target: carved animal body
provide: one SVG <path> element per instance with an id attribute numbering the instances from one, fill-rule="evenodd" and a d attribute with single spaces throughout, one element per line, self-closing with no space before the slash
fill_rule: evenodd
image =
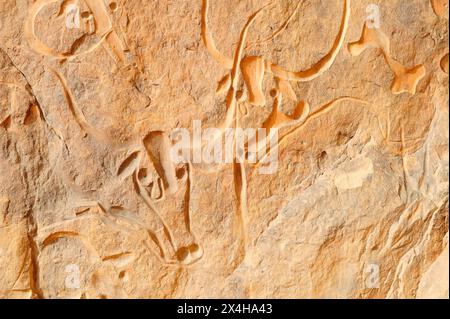
<path id="1" fill-rule="evenodd" d="M 151 132 L 143 137 L 124 142 L 117 142 L 107 133 L 92 126 L 84 116 L 63 76 L 58 71 L 52 71 L 60 84 L 72 117 L 71 124 L 67 125 L 68 130 L 80 132 L 75 136 L 63 131 L 65 147 L 64 160 L 59 165 L 64 166 L 65 182 L 79 201 L 98 206 L 104 218 L 119 218 L 137 222 L 152 238 L 158 255 L 164 262 L 188 264 L 197 261 L 202 255 L 202 251 L 190 229 L 189 206 L 191 170 L 187 164 L 177 170 L 168 158 L 170 142 L 165 132 Z M 285 115 L 280 108 L 284 96 L 297 101 L 296 95 L 290 83 L 309 81 L 326 72 L 333 64 L 342 46 L 348 27 L 350 12 L 350 0 L 344 0 L 342 19 L 338 34 L 330 51 L 316 65 L 305 71 L 291 72 L 258 56 L 244 56 L 244 51 L 248 30 L 263 8 L 250 17 L 242 32 L 239 45 L 233 59 L 223 56 L 216 48 L 208 29 L 207 16 L 210 1 L 203 0 L 202 17 L 202 37 L 206 47 L 213 57 L 230 72 L 219 84 L 218 93 L 227 92 L 227 115 L 221 129 L 239 125 L 239 116 L 236 105 L 240 102 L 238 86 L 240 70 L 249 94 L 248 102 L 252 105 L 266 105 L 263 87 L 265 73 L 272 74 L 276 81 L 276 87 L 273 91 L 274 103 L 272 113 L 262 126 L 267 129 L 297 126 L 319 115 L 335 103 L 346 98 L 337 99 L 311 114 L 307 102 L 300 101 L 292 116 Z M 35 31 L 35 22 L 39 14 L 45 7 L 54 4 L 57 0 L 39 0 L 33 4 L 26 23 L 25 32 L 32 48 L 38 53 L 62 60 L 75 58 L 92 51 L 105 41 L 119 64 L 125 62 L 126 49 L 115 30 L 107 8 L 102 1 L 85 0 L 81 3 L 87 8 L 81 16 L 84 20 L 84 31 L 97 37 L 99 42 L 80 51 L 61 52 L 45 44 L 43 40 L 38 38 Z M 245 237 L 246 191 L 246 176 L 243 164 L 237 164 L 234 171 L 237 197 L 239 204 L 243 237 Z M 64 0 L 60 7 L 58 17 L 66 13 L 67 8 L 76 4 L 73 0 Z M 299 8 L 300 3 L 279 30 L 272 35 L 271 40 L 286 27 Z M 123 189 L 135 189 L 133 196 L 121 196 Z M 89 155 L 98 154 L 96 160 Z M 294 132 L 290 131 L 283 139 Z"/>
<path id="2" fill-rule="evenodd" d="M 68 132 L 63 133 L 65 142 L 64 159 L 59 165 L 65 174 L 64 179 L 79 204 L 75 209 L 85 206 L 97 206 L 102 218 L 112 220 L 125 220 L 130 224 L 137 225 L 149 235 L 155 245 L 153 251 L 166 263 L 190 264 L 202 257 L 202 251 L 190 229 L 189 204 L 190 199 L 191 173 L 190 166 L 185 164 L 175 168 L 169 157 L 171 142 L 167 134 L 160 131 L 150 132 L 142 138 L 135 138 L 126 142 L 114 142 L 113 138 L 91 126 L 80 111 L 61 75 L 55 73 L 67 100 L 67 104 L 72 111 L 73 117 L 68 125 L 69 131 L 78 130 L 78 135 L 70 137 Z M 92 154 L 99 154 L 93 159 Z"/>
<path id="3" fill-rule="evenodd" d="M 153 251 L 163 262 L 171 264 L 190 264 L 200 259 L 203 253 L 190 229 L 189 205 L 190 197 L 191 171 L 188 164 L 176 169 L 169 160 L 170 140 L 164 132 L 151 132 L 140 138 L 133 137 L 127 142 L 116 142 L 114 138 L 103 130 L 93 127 L 84 116 L 76 101 L 64 76 L 56 70 L 51 70 L 66 100 L 71 116 L 60 137 L 64 142 L 63 160 L 58 163 L 64 173 L 64 183 L 71 191 L 78 206 L 97 206 L 104 221 L 124 220 L 146 232 L 154 244 Z M 117 11 L 117 4 L 106 7 L 103 1 L 89 0 L 78 2 L 71 0 L 62 1 L 56 18 L 63 27 L 67 28 L 64 19 L 68 9 L 80 4 L 85 10 L 81 14 L 83 35 L 76 41 L 85 43 L 89 34 L 98 39 L 97 43 L 86 46 L 83 50 L 78 50 L 80 43 L 67 52 L 61 52 L 45 43 L 36 33 L 36 19 L 43 9 L 60 1 L 52 0 L 38 0 L 31 7 L 25 26 L 25 33 L 32 48 L 39 54 L 62 60 L 77 58 L 95 50 L 100 44 L 106 44 L 118 66 L 127 66 L 126 55 L 127 49 L 116 32 L 109 11 Z M 129 191 L 125 197 L 124 190 L 135 190 L 130 197 Z M 88 155 L 99 154 L 94 160 Z M 73 207 L 75 211 L 81 207 Z"/>
<path id="4" fill-rule="evenodd" d="M 203 252 L 191 228 L 190 201 L 193 170 L 190 164 L 176 166 L 168 159 L 171 142 L 166 132 L 154 128 L 144 132 L 139 113 L 127 107 L 125 99 L 134 100 L 134 96 L 127 91 L 122 100 L 106 91 L 128 89 L 128 76 L 114 76 L 135 64 L 114 17 L 130 17 L 129 33 L 134 45 L 150 59 L 154 49 L 180 52 L 168 69 L 179 66 L 180 59 L 204 77 L 208 65 L 194 42 L 195 57 L 190 57 L 193 46 L 186 47 L 187 53 L 167 41 L 168 26 L 156 23 L 165 21 L 170 25 L 174 11 L 148 25 L 134 18 L 145 19 L 146 12 L 138 4 L 128 7 L 139 12 L 123 12 L 113 0 L 33 0 L 8 4 L 7 7 L 27 7 L 24 37 L 35 54 L 18 39 L 4 39 L 25 73 L 40 90 L 51 90 L 39 93 L 53 120 L 48 122 L 23 74 L 22 76 L 10 60 L 5 69 L 2 60 L 8 60 L 0 49 L 0 102 L 11 96 L 11 109 L 0 103 L 0 268 L 9 271 L 0 277 L 0 298 L 7 287 L 7 296 L 53 297 L 47 286 L 56 285 L 57 264 L 65 264 L 70 259 L 85 265 L 96 274 L 110 266 L 103 278 L 86 271 L 86 282 L 121 285 L 123 295 L 107 287 L 103 295 L 95 287 L 94 295 L 105 298 L 111 291 L 114 296 L 132 295 L 140 288 L 134 283 L 155 273 L 154 290 L 168 296 L 198 293 L 190 288 L 201 287 L 198 294 L 211 293 L 202 280 L 228 273 L 215 287 L 220 294 L 275 295 L 298 294 L 298 288 L 289 281 L 272 284 L 266 279 L 275 273 L 280 264 L 282 269 L 298 269 L 295 260 L 291 263 L 292 248 L 309 262 L 304 266 L 308 279 L 302 282 L 312 286 L 304 293 L 319 297 L 338 282 L 350 282 L 339 274 L 349 260 L 364 262 L 379 256 L 383 279 L 389 273 L 383 288 L 363 292 L 342 292 L 356 296 L 415 296 L 415 283 L 403 280 L 412 274 L 418 278 L 448 241 L 440 236 L 448 214 L 448 198 L 437 196 L 445 155 L 437 164 L 431 159 L 440 157 L 448 147 L 444 135 L 435 134 L 442 126 L 424 103 L 442 104 L 434 77 L 418 84 L 426 75 L 424 65 L 404 66 L 394 58 L 390 40 L 381 30 L 364 28 L 360 39 L 348 45 L 349 53 L 363 61 L 369 49 L 378 49 L 394 76 L 390 92 L 397 95 L 386 116 L 386 130 L 378 120 L 380 134 L 371 134 L 376 113 L 363 118 L 352 109 L 343 110 L 308 127 L 316 128 L 301 136 L 293 134 L 343 101 L 364 102 L 345 96 L 316 107 L 298 99 L 293 83 L 311 81 L 333 68 L 333 63 L 339 58 L 349 26 L 351 0 L 336 0 L 343 13 L 335 16 L 340 22 L 329 51 L 309 69 L 293 72 L 271 62 L 257 51 L 257 45 L 272 40 L 285 30 L 304 1 L 291 2 L 294 10 L 268 38 L 247 44 L 253 24 L 270 8 L 269 4 L 249 16 L 241 31 L 236 49 L 230 58 L 217 50 L 208 26 L 208 12 L 212 0 L 197 1 L 202 4 L 201 38 L 208 52 L 228 73 L 218 82 L 217 94 L 226 96 L 223 104 L 226 114 L 220 130 L 240 127 L 249 113 L 248 106 L 264 106 L 271 102 L 272 111 L 260 125 L 267 130 L 280 129 L 279 149 L 291 136 L 298 138 L 294 147 L 283 152 L 283 162 L 293 166 L 310 154 L 317 169 L 281 167 L 279 180 L 252 179 L 250 187 L 252 204 L 258 203 L 249 215 L 247 210 L 247 170 L 264 164 L 264 159 L 256 164 L 233 162 L 236 219 L 233 224 L 241 237 L 230 241 L 218 226 L 230 225 L 228 217 L 202 220 L 220 233 L 203 229 L 205 238 L 218 237 L 210 248 L 215 251 L 201 266 L 187 271 L 180 266 L 190 265 L 200 260 Z M 346 211 L 351 218 L 333 215 L 332 222 L 319 229 L 329 209 L 342 206 L 341 198 L 349 199 L 344 207 L 359 199 L 350 197 L 350 191 L 375 183 L 373 198 L 366 204 L 375 210 L 381 201 L 387 217 L 361 218 L 359 212 Z M 97 69 L 104 69 L 110 90 L 101 90 L 114 103 L 83 103 L 96 94 Z M 331 254 L 349 236 L 369 248 L 367 253 Z M 433 64 L 448 75 L 448 51 L 431 33 L 435 45 L 439 44 L 438 62 L 433 55 Z M 449 0 L 428 0 L 436 21 L 445 19 Z M 152 47 L 160 39 L 149 40 L 143 25 L 161 30 L 162 47 Z M 332 83 L 313 83 L 329 88 L 311 94 L 314 98 L 329 96 L 338 89 Z M 200 90 L 183 77 L 183 83 L 194 103 L 205 99 L 198 99 Z M 180 92 L 178 74 L 168 74 L 172 87 L 166 97 Z M 379 196 L 379 185 L 399 186 L 392 202 L 389 191 Z M 282 112 L 285 97 L 297 104 L 290 115 Z M 106 53 L 119 68 L 98 67 Z M 46 154 L 59 148 L 44 139 L 53 135 L 61 143 L 61 153 Z M 322 191 L 333 188 L 338 197 L 322 201 Z M 185 42 L 196 41 L 195 30 L 181 33 Z M 175 13 L 188 13 L 184 18 L 195 26 L 196 19 L 190 20 L 190 11 L 175 6 Z M 313 224 L 313 230 L 304 228 L 307 240 L 301 240 L 297 227 Z M 352 126 L 357 135 L 336 132 L 341 126 Z M 45 208 L 41 213 L 38 191 L 59 193 L 42 196 Z M 434 128 L 424 121 L 402 124 L 415 116 L 420 119 L 428 117 Z M 278 210 L 278 194 L 286 194 L 281 215 Z M 321 150 L 330 147 L 339 154 L 339 163 L 333 163 L 335 155 Z M 222 268 L 223 255 L 215 247 L 224 248 L 224 254 L 238 250 L 233 256 L 227 256 Z M 415 162 L 423 151 L 423 176 Z M 13 70 L 19 81 L 11 81 L 4 70 Z M 279 262 L 272 263 L 266 252 L 277 254 Z M 154 295 L 146 282 L 142 296 Z M 414 50 L 414 59 L 422 59 L 425 51 Z M 344 79 L 343 88 L 349 92 L 351 77 Z M 377 143 L 389 145 L 388 158 Z M 90 298 L 89 287 L 76 295 Z M 160 61 L 147 64 L 151 69 L 160 67 Z M 8 34 L 22 34 L 12 25 Z M 42 63 L 45 73 L 31 68 Z M 124 78 L 124 82 L 108 81 L 109 78 Z M 358 233 L 351 232 L 355 219 L 364 223 L 354 223 Z M 374 105 L 373 109 L 386 109 L 386 105 Z M 294 238 L 280 237 L 294 231 Z M 128 125 L 140 127 L 128 133 Z M 420 25 L 418 35 L 428 28 Z M 318 246 L 315 258 L 311 247 Z M 197 312 L 185 307 L 181 312 Z M 386 237 L 380 246 L 376 239 Z M 343 64 L 339 66 L 357 76 Z M 83 263 L 85 256 L 94 257 Z M 391 112 L 398 118 L 391 121 Z M 424 131 L 411 134 L 416 128 Z M 257 112 L 262 108 L 256 107 L 250 110 Z"/>
<path id="5" fill-rule="evenodd" d="M 343 0 L 343 12 L 340 27 L 336 38 L 330 51 L 311 68 L 303 71 L 291 72 L 259 56 L 245 56 L 246 43 L 250 27 L 254 22 L 267 7 L 262 8 L 251 15 L 241 32 L 238 45 L 232 59 L 218 51 L 208 26 L 208 13 L 210 4 L 209 0 L 202 0 L 202 39 L 210 55 L 224 68 L 230 72 L 219 82 L 217 93 L 221 94 L 227 92 L 226 103 L 227 111 L 226 116 L 221 126 L 221 135 L 227 128 L 240 127 L 240 110 L 237 106 L 243 99 L 243 90 L 238 87 L 241 74 L 248 93 L 248 103 L 257 106 L 265 105 L 266 101 L 263 87 L 264 77 L 266 73 L 274 75 L 276 86 L 270 93 L 274 99 L 272 112 L 263 125 L 266 130 L 286 128 L 291 129 L 279 139 L 278 146 L 309 120 L 313 119 L 328 111 L 337 103 L 346 100 L 354 100 L 361 102 L 360 100 L 346 97 L 338 98 L 320 107 L 314 112 L 310 113 L 310 106 L 304 101 L 300 101 L 292 115 L 288 116 L 282 112 L 281 107 L 283 96 L 290 98 L 296 102 L 297 98 L 290 82 L 305 82 L 310 81 L 320 76 L 332 66 L 343 46 L 346 33 L 348 29 L 350 17 L 350 0 Z M 248 244 L 247 233 L 247 181 L 245 163 L 235 163 L 233 171 L 236 197 L 238 202 L 238 222 L 241 227 L 242 246 L 245 252 Z M 285 29 L 299 8 L 300 1 L 294 11 L 276 32 L 267 39 L 272 40 Z M 265 162 L 266 156 L 255 165 L 260 165 Z"/>

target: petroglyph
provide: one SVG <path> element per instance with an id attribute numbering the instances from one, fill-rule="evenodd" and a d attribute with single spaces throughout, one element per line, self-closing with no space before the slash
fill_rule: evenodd
<path id="1" fill-rule="evenodd" d="M 208 20 L 209 0 L 203 0 L 202 13 L 202 39 L 208 51 L 215 60 L 223 67 L 232 70 L 219 83 L 217 93 L 221 94 L 227 91 L 227 115 L 222 125 L 222 133 L 225 127 L 231 127 L 234 117 L 236 122 L 235 127 L 239 127 L 238 118 L 235 114 L 235 105 L 238 101 L 237 94 L 242 91 L 232 85 L 238 82 L 238 72 L 240 67 L 244 80 L 245 85 L 249 93 L 248 101 L 251 105 L 264 106 L 266 102 L 263 86 L 265 72 L 271 74 L 275 77 L 276 85 L 273 96 L 274 100 L 273 109 L 268 119 L 264 122 L 263 127 L 267 129 L 276 129 L 288 126 L 294 126 L 305 120 L 309 112 L 309 104 L 303 101 L 299 102 L 292 115 L 287 117 L 281 110 L 281 105 L 284 93 L 291 100 L 297 101 L 297 95 L 289 82 L 305 82 L 313 80 L 328 70 L 333 64 L 343 45 L 350 18 L 350 1 L 344 0 L 344 5 L 341 22 L 338 34 L 330 51 L 314 65 L 307 70 L 296 72 L 287 71 L 261 57 L 253 56 L 246 56 L 242 57 L 249 25 L 257 16 L 265 7 L 251 16 L 241 34 L 240 41 L 235 53 L 235 62 L 218 51 L 213 39 L 208 30 Z M 272 39 L 280 34 L 286 27 L 298 11 L 299 4 L 280 29 L 267 39 Z"/>
<path id="2" fill-rule="evenodd" d="M 437 16 L 441 17 L 445 16 L 446 13 L 448 13 L 449 7 L 448 8 L 449 2 L 448 0 L 430 0 L 430 2 L 434 12 Z"/>
<path id="3" fill-rule="evenodd" d="M 306 70 L 295 72 L 288 71 L 277 65 L 261 57 L 247 56 L 237 61 L 240 65 L 249 93 L 249 103 L 256 105 L 263 105 L 264 102 L 262 89 L 264 74 L 268 73 L 279 79 L 287 81 L 304 82 L 310 81 L 318 77 L 325 72 L 332 66 L 340 51 L 343 45 L 348 28 L 350 16 L 350 0 L 343 0 L 344 6 L 342 19 L 338 34 L 330 51 L 313 66 Z M 208 51 L 215 60 L 223 67 L 230 70 L 235 73 L 237 68 L 233 68 L 233 60 L 225 56 L 217 50 L 215 43 L 208 29 L 208 18 L 209 0 L 203 0 L 202 15 L 202 38 Z M 298 5 L 294 12 L 283 25 L 281 29 L 276 31 L 269 39 L 271 39 L 281 33 L 289 23 L 298 9 Z M 218 92 L 220 93 L 225 92 L 226 83 L 228 85 L 227 76 L 220 82 Z"/>
<path id="4" fill-rule="evenodd" d="M 118 5 L 113 1 L 107 9 L 104 1 L 90 0 L 82 0 L 78 1 L 72 0 L 37 0 L 31 7 L 25 23 L 25 35 L 29 43 L 33 50 L 40 54 L 62 60 L 77 58 L 92 52 L 102 45 L 109 49 L 110 54 L 116 62 L 120 64 L 128 64 L 126 53 L 128 49 L 124 41 L 119 36 L 116 31 L 110 14 L 114 11 L 118 10 Z M 70 50 L 63 52 L 47 44 L 45 39 L 38 36 L 36 28 L 37 26 L 36 21 L 41 12 L 46 11 L 54 4 L 61 4 L 58 13 L 54 18 L 55 23 L 59 24 L 61 28 L 80 30 L 81 34 L 78 38 L 73 41 Z"/>
<path id="5" fill-rule="evenodd" d="M 443 72 L 446 72 L 444 73 L 449 74 L 449 55 L 447 52 L 442 58 L 440 62 L 440 66 Z"/>
<path id="6" fill-rule="evenodd" d="M 273 107 L 272 112 L 265 122 L 264 122 L 262 127 L 268 130 L 273 129 L 280 129 L 284 127 L 289 126 L 296 125 L 297 123 L 305 121 L 308 116 L 310 112 L 310 107 L 308 103 L 304 101 L 300 101 L 297 105 L 292 115 L 287 115 L 283 113 L 281 109 L 283 96 L 282 97 L 281 91 L 276 90 L 275 89 L 273 93 L 274 97 L 274 103 Z"/>
<path id="7" fill-rule="evenodd" d="M 27 235 L 27 223 L 23 219 L 20 223 L 8 225 L 0 225 L 0 266 L 4 269 L 13 265 L 14 272 L 4 272 L 0 279 L 0 295 L 4 298 L 25 295 L 29 298 L 33 295 L 31 290 L 30 283 L 32 279 L 29 273 L 30 271 L 30 248 Z"/>
<path id="8" fill-rule="evenodd" d="M 407 68 L 392 58 L 390 48 L 391 44 L 389 39 L 380 29 L 372 28 L 368 28 L 365 23 L 361 38 L 356 42 L 350 43 L 348 46 L 350 53 L 354 56 L 359 56 L 366 50 L 370 48 L 376 48 L 381 50 L 384 58 L 394 74 L 394 79 L 391 88 L 393 94 L 409 93 L 414 95 L 416 92 L 417 86 L 422 78 L 426 75 L 426 68 L 422 65 L 418 65 L 411 68 Z"/>
<path id="9" fill-rule="evenodd" d="M 335 61 L 343 45 L 348 29 L 351 12 L 350 7 L 350 0 L 344 0 L 343 2 L 344 6 L 341 23 L 338 34 L 330 51 L 313 66 L 309 69 L 302 71 L 294 72 L 288 71 L 270 62 L 266 62 L 266 67 L 268 71 L 277 77 L 288 81 L 301 82 L 311 81 L 329 70 Z"/>
<path id="10" fill-rule="evenodd" d="M 242 74 L 249 93 L 248 102 L 253 105 L 258 106 L 264 106 L 266 103 L 265 96 L 263 90 L 263 84 L 265 69 L 265 64 L 264 59 L 260 57 L 244 57 L 241 62 Z"/>
<path id="11" fill-rule="evenodd" d="M 80 196 L 93 203 L 87 207 L 97 206 L 102 207 L 103 217 L 107 225 L 113 225 L 117 217 L 120 221 L 124 218 L 130 223 L 135 223 L 141 231 L 145 231 L 157 249 L 152 249 L 164 263 L 188 265 L 198 261 L 203 255 L 201 248 L 190 229 L 190 204 L 191 170 L 185 165 L 181 167 L 175 167 L 169 158 L 170 142 L 166 133 L 158 131 L 151 132 L 142 138 L 138 136 L 129 141 L 117 141 L 105 131 L 96 128 L 90 124 L 77 104 L 75 98 L 64 77 L 57 71 L 51 70 L 60 85 L 69 110 L 73 121 L 81 132 L 81 136 L 106 146 L 109 150 L 109 154 L 120 154 L 125 149 L 130 149 L 129 155 L 116 166 L 116 176 L 109 177 L 102 163 L 94 163 L 94 169 L 103 174 L 99 189 L 84 188 L 74 184 L 74 180 L 67 178 L 66 183 L 80 192 Z M 134 189 L 137 201 L 143 203 L 146 208 L 132 213 L 133 209 L 125 207 L 118 208 L 103 200 L 111 189 L 120 185 L 127 185 Z M 85 141 L 71 140 L 69 132 L 63 132 L 69 150 L 83 148 L 88 152 L 92 152 L 91 147 Z M 84 168 L 72 166 L 73 176 L 78 176 L 82 174 L 79 170 Z M 114 214 L 115 218 L 104 217 L 109 214 Z M 72 160 L 76 160 L 75 151 Z"/>
<path id="12" fill-rule="evenodd" d="M 272 112 L 264 123 L 263 128 L 270 130 L 293 126 L 293 130 L 283 136 L 281 141 L 295 132 L 296 128 L 307 120 L 310 111 L 308 103 L 303 101 L 299 103 L 291 116 L 285 115 L 281 110 L 283 94 L 292 100 L 297 101 L 297 97 L 294 90 L 289 82 L 306 82 L 315 79 L 331 68 L 342 48 L 349 24 L 350 14 L 350 1 L 343 0 L 343 12 L 338 34 L 330 51 L 308 70 L 294 72 L 288 71 L 277 65 L 258 56 L 246 56 L 244 52 L 246 48 L 251 47 L 246 45 L 249 29 L 257 17 L 265 10 L 270 9 L 270 5 L 263 7 L 250 16 L 241 32 L 240 38 L 233 59 L 227 57 L 218 51 L 208 28 L 208 20 L 209 0 L 202 0 L 202 39 L 206 48 L 213 58 L 223 67 L 231 71 L 220 82 L 216 92 L 219 94 L 227 92 L 226 104 L 227 108 L 227 114 L 221 126 L 221 135 L 227 127 L 241 128 L 239 107 L 237 105 L 245 101 L 238 97 L 242 90 L 237 87 L 241 71 L 248 94 L 248 103 L 257 106 L 264 106 L 266 102 L 264 91 L 264 77 L 266 73 L 273 75 L 276 83 L 276 88 L 272 90 L 274 100 Z M 242 161 L 236 161 L 233 169 L 235 193 L 238 204 L 237 217 L 243 244 L 244 254 L 248 246 L 247 231 L 247 217 L 248 213 L 247 200 L 247 179 L 245 165 Z M 268 40 L 275 38 L 285 29 L 299 8 L 299 4 L 281 27 L 270 36 Z M 264 163 L 270 153 L 256 164 Z M 252 145 L 246 144 L 247 149 Z M 332 101 L 329 105 L 335 105 Z"/>
<path id="13" fill-rule="evenodd" d="M 162 132 L 151 132 L 143 141 L 145 148 L 153 163 L 154 164 L 159 176 L 161 176 L 164 183 L 164 189 L 167 189 L 170 193 L 174 193 L 178 191 L 178 187 L 177 178 L 175 174 L 175 168 L 169 154 L 170 150 L 171 144 L 169 137 L 166 133 Z"/>
<path id="14" fill-rule="evenodd" d="M 238 107 L 238 86 L 240 77 L 239 68 L 242 63 L 244 51 L 249 29 L 256 19 L 268 6 L 263 7 L 250 16 L 247 21 L 241 32 L 238 45 L 235 51 L 234 60 L 225 57 L 216 49 L 214 41 L 208 30 L 208 16 L 209 0 L 202 0 L 202 38 L 207 49 L 212 56 L 224 67 L 230 69 L 230 80 L 224 80 L 228 84 L 228 92 L 226 100 L 227 112 L 226 117 L 221 127 L 219 134 L 216 138 L 220 138 L 226 128 L 234 127 L 236 128 L 240 127 Z M 236 161 L 233 166 L 234 187 L 237 204 L 237 217 L 239 229 L 239 235 L 242 240 L 242 248 L 245 254 L 248 245 L 247 234 L 247 223 L 246 219 L 248 214 L 247 201 L 247 181 L 245 167 L 245 163 Z M 244 76 L 255 91 L 252 92 L 253 96 L 250 97 L 261 104 L 260 87 L 264 70 L 261 74 L 261 58 L 247 60 L 248 64 L 244 62 L 245 71 L 243 71 Z M 254 76 L 260 77 L 255 79 Z"/>
<path id="15" fill-rule="evenodd" d="M 215 0 L 187 1 L 35 0 L 31 1 L 0 1 L 0 204 L 0 298 L 407 298 L 435 296 L 448 298 L 448 285 L 435 285 L 436 279 L 449 272 L 443 257 L 448 249 L 448 88 L 448 35 L 447 0 L 384 1 L 381 5 L 362 1 Z M 188 133 L 190 146 L 175 144 L 175 132 Z M 183 152 L 172 162 L 174 147 Z M 216 141 L 223 147 L 216 161 Z"/>
<path id="16" fill-rule="evenodd" d="M 5 198 L 0 198 L 0 227 L 6 225 L 7 216 L 9 204 L 9 199 Z"/>
<path id="17" fill-rule="evenodd" d="M 289 117 L 281 115 L 278 112 L 276 117 L 273 112 L 269 119 L 273 116 L 276 121 L 272 120 L 265 124 L 268 128 L 273 123 L 281 123 L 281 127 L 285 126 L 289 128 L 285 133 L 281 134 L 278 140 L 278 147 L 281 148 L 288 140 L 288 139 L 299 131 L 312 121 L 319 118 L 332 110 L 340 103 L 347 101 L 356 103 L 360 105 L 371 105 L 368 102 L 357 98 L 349 97 L 340 97 L 324 104 L 311 111 L 309 105 L 304 102 L 300 102 L 295 111 L 296 117 Z M 257 166 L 264 164 L 268 156 L 270 156 L 270 152 L 255 164 Z"/>

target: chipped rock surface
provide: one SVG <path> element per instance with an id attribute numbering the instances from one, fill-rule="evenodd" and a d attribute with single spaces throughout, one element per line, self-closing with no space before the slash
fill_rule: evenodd
<path id="1" fill-rule="evenodd" d="M 449 199 L 448 0 L 338 0 L 270 1 L 236 0 L 1 0 L 0 5 L 0 270 L 0 298 L 449 298 L 448 223 Z M 276 167 L 267 173 L 267 161 L 212 163 L 192 160 L 174 164 L 171 155 L 174 129 L 184 128 L 193 135 L 198 120 L 204 128 L 217 128 L 215 138 L 222 138 L 227 128 L 277 129 Z M 198 145 L 186 149 L 189 155 L 199 151 Z"/>

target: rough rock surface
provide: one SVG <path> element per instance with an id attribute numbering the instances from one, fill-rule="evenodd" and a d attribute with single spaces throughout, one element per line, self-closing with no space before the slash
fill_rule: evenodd
<path id="1" fill-rule="evenodd" d="M 449 165 L 448 92 L 448 0 L 391 0 L 387 1 L 353 0 L 258 1 L 252 0 L 1 0 L 0 13 L 0 298 L 195 298 L 199 297 L 256 298 L 448 298 L 448 182 Z M 256 163 L 219 164 L 191 163 L 176 165 L 168 159 L 169 133 L 176 128 L 193 129 L 193 120 L 201 120 L 204 127 L 279 128 L 278 169 L 272 174 L 260 174 Z"/>

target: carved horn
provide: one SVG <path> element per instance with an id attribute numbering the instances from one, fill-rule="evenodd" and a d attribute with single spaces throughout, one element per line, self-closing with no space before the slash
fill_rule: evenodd
<path id="1" fill-rule="evenodd" d="M 268 61 L 266 63 L 266 68 L 267 72 L 271 73 L 275 76 L 285 80 L 291 81 L 304 82 L 312 80 L 316 78 L 328 70 L 333 64 L 339 52 L 343 45 L 346 34 L 348 29 L 350 17 L 350 0 L 344 0 L 344 10 L 339 32 L 333 45 L 329 53 L 325 56 L 311 68 L 303 71 L 295 72 L 288 71 L 279 66 Z"/>
<path id="2" fill-rule="evenodd" d="M 217 50 L 215 43 L 209 31 L 208 26 L 208 20 L 209 0 L 202 0 L 202 39 L 208 51 L 215 60 L 223 67 L 230 70 L 233 68 L 233 60 L 230 58 L 225 56 Z"/>

